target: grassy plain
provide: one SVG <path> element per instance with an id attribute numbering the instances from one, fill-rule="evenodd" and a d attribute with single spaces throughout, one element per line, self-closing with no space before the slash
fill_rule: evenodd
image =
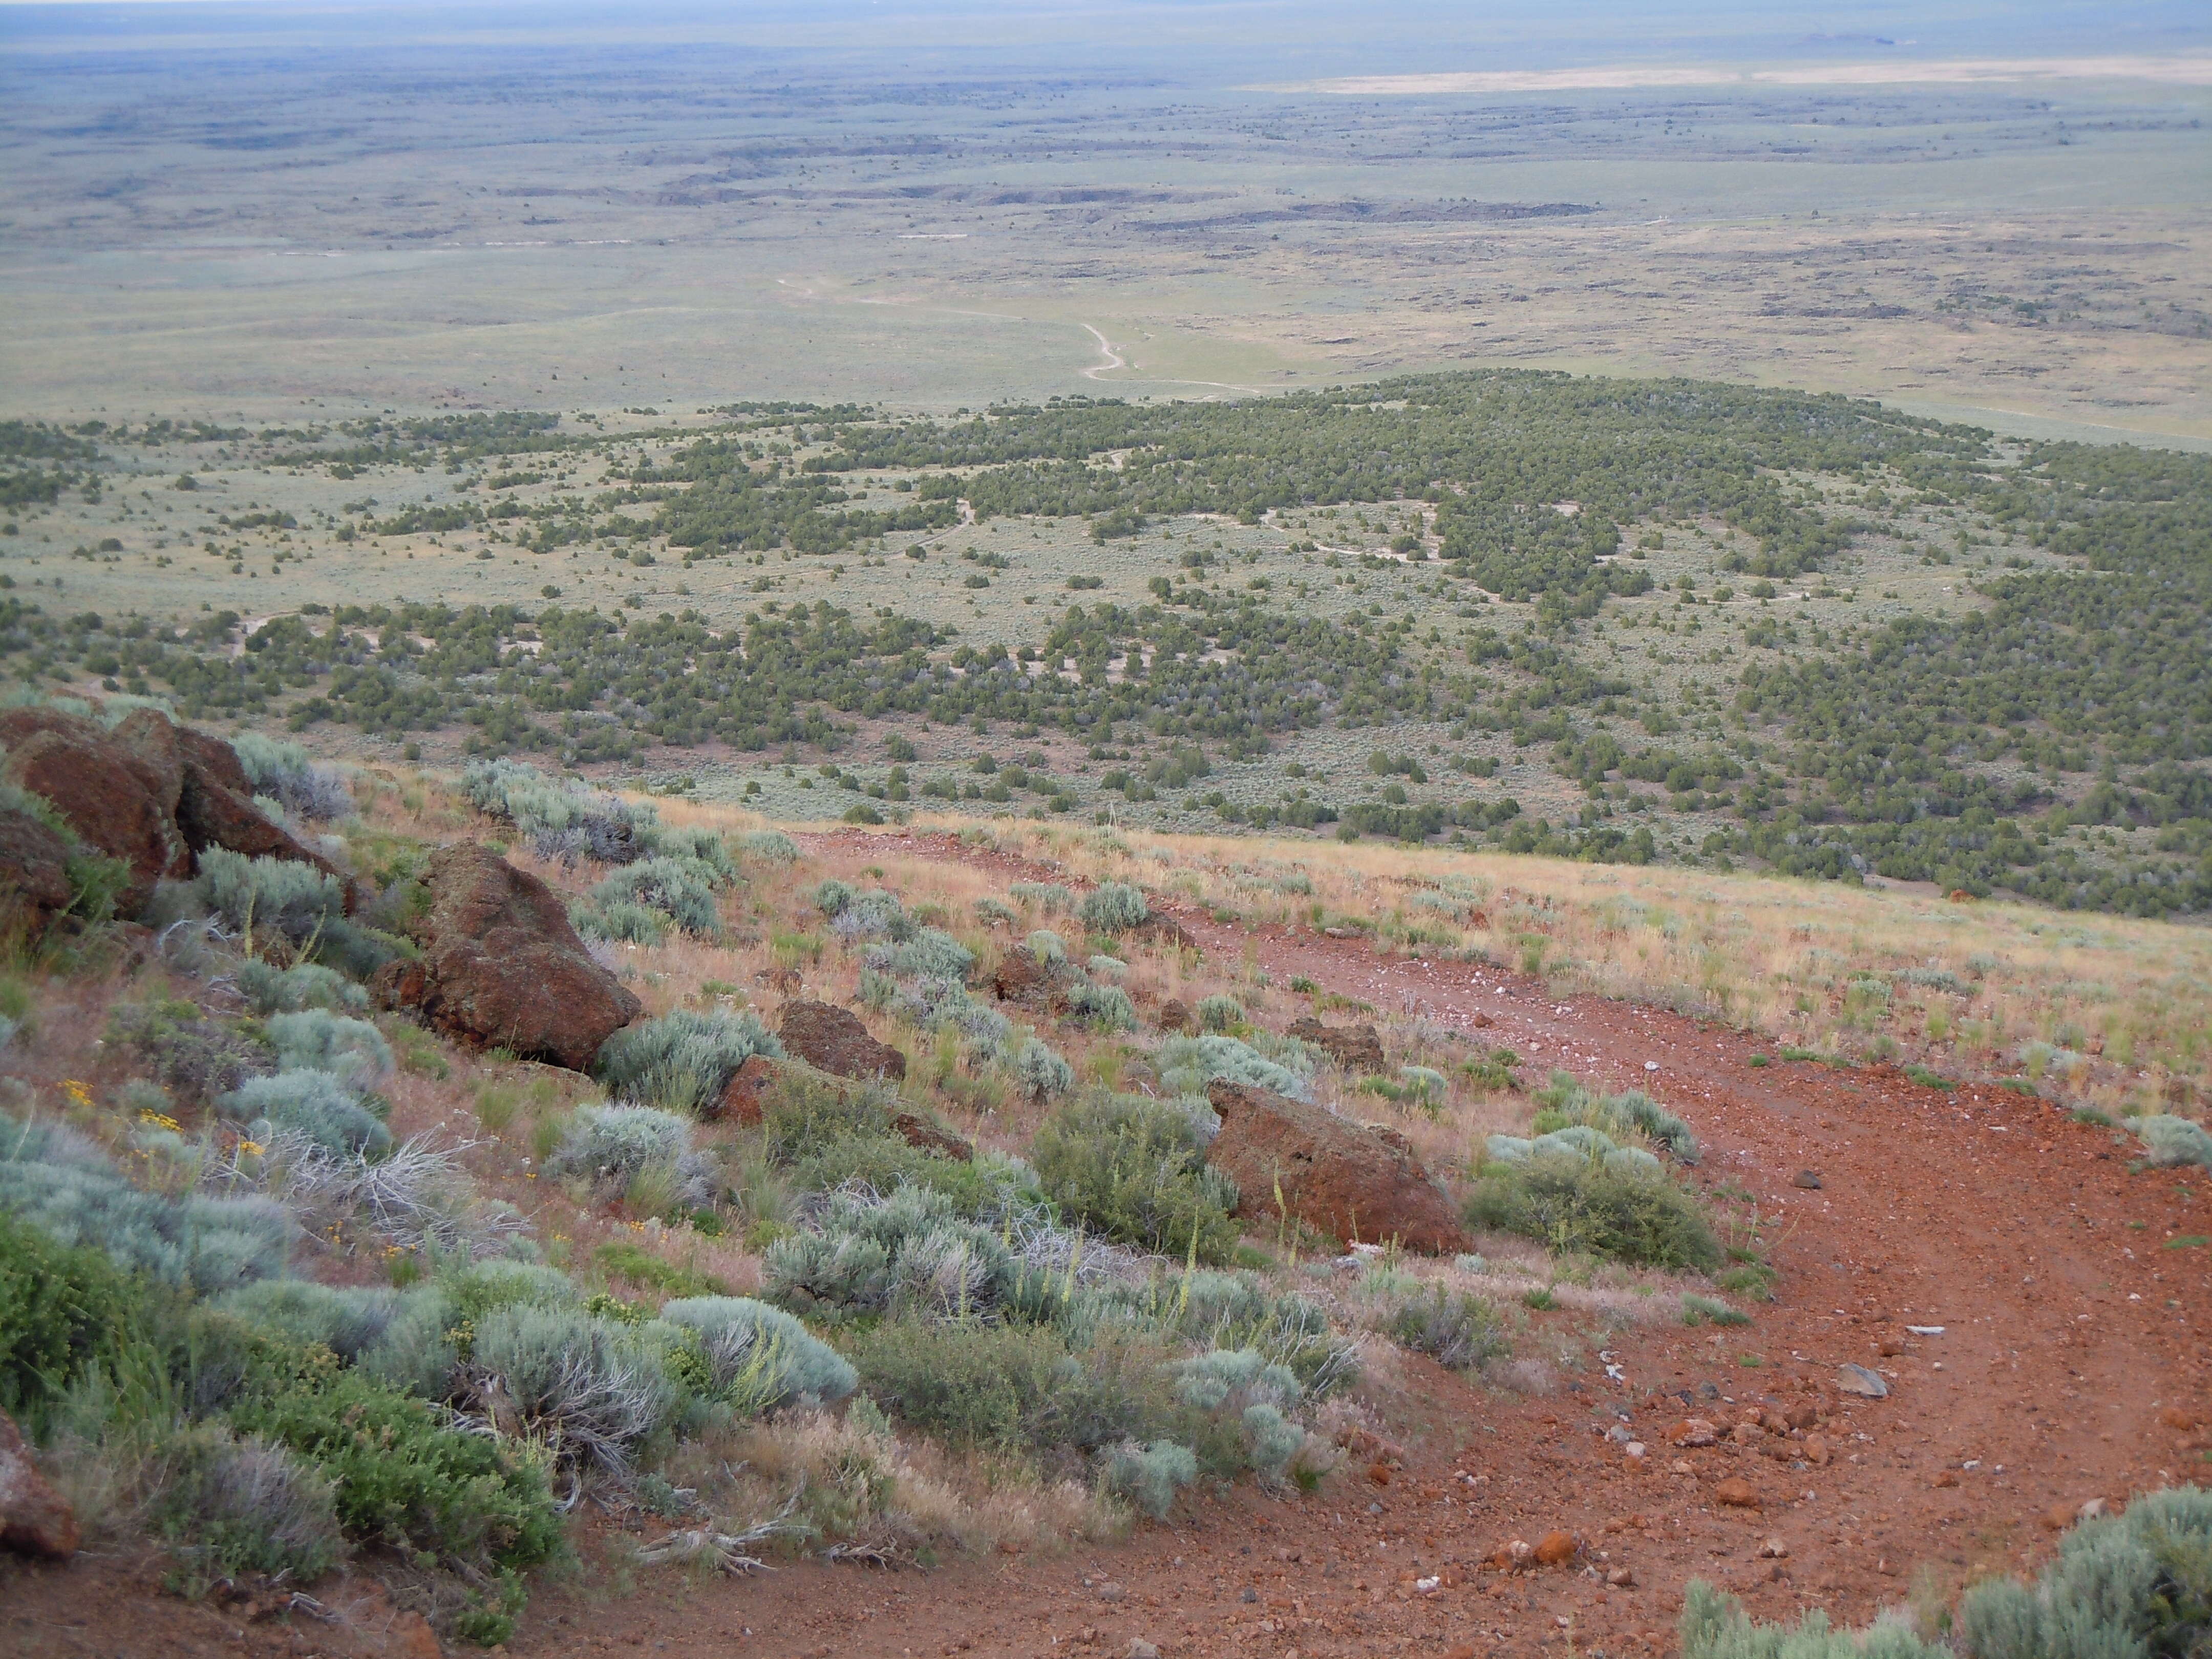
<path id="1" fill-rule="evenodd" d="M 2103 429 L 2212 438 L 2212 302 L 2200 133 L 2212 90 L 2184 82 L 2040 74 L 1965 82 L 1626 84 L 1346 93 L 1288 78 L 1266 46 L 1229 58 L 1168 58 L 1123 43 L 1077 70 L 990 50 L 918 60 L 633 46 L 543 48 L 519 97 L 513 64 L 482 47 L 248 50 L 216 37 L 191 51 L 134 52 L 88 36 L 5 54 L 0 185 L 8 409 L 53 415 L 696 404 L 757 393 L 942 407 L 1115 387 L 1133 396 L 1219 396 L 1470 362 L 1687 374 L 1905 398 Z"/>

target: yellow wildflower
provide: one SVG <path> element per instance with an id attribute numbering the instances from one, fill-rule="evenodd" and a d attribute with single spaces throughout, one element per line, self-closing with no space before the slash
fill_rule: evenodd
<path id="1" fill-rule="evenodd" d="M 76 1079 L 64 1080 L 62 1086 L 64 1092 L 73 1105 L 82 1109 L 89 1109 L 93 1103 L 93 1098 L 88 1085 Z"/>
<path id="2" fill-rule="evenodd" d="M 149 1109 L 142 1109 L 139 1115 L 139 1121 L 144 1126 L 177 1133 L 181 1129 L 179 1121 L 169 1115 Z"/>

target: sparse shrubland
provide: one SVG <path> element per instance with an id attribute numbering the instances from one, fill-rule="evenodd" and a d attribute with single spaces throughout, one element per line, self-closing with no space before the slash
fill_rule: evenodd
<path id="1" fill-rule="evenodd" d="M 324 887 L 233 868 L 222 893 L 165 889 L 210 917 L 179 933 L 105 1004 L 108 1043 L 82 1096 L 59 1096 L 0 1125 L 0 1309 L 27 1332 L 0 1364 L 33 1434 L 133 1447 L 131 1478 L 185 1587 L 349 1554 L 367 1571 L 396 1541 L 451 1569 L 441 1626 L 455 1638 L 499 1640 L 520 1605 L 524 1574 L 563 1547 L 555 1491 L 632 1505 L 678 1529 L 642 1559 L 713 1560 L 694 1532 L 738 1538 L 781 1516 L 756 1547 L 769 1552 L 866 1539 L 918 1552 L 1101 1532 L 1132 1511 L 1170 1514 L 1201 1478 L 1310 1488 L 1334 1459 L 1322 1427 L 1385 1340 L 1495 1383 L 1535 1290 L 1571 1317 L 1616 1316 L 1621 1275 L 1646 1269 L 1710 1273 L 1723 1264 L 1692 1191 L 1674 1178 L 1698 1149 L 1688 1125 L 1648 1096 L 1598 1096 L 1558 1075 L 1489 1143 L 1468 1212 L 1476 1224 L 1521 1234 L 1541 1250 L 1501 1241 L 1482 1247 L 1504 1267 L 1419 1265 L 1395 1258 L 1340 1278 L 1304 1236 L 1243 1237 L 1235 1193 L 1204 1160 L 1217 1121 L 1203 1091 L 1220 1079 L 1333 1102 L 1345 1080 L 1279 1034 L 1293 1012 L 1346 1006 L 1173 944 L 1134 882 L 992 886 L 987 875 L 892 850 L 803 854 L 788 837 L 678 802 L 681 826 L 524 769 L 483 768 L 471 787 L 583 918 L 641 915 L 635 951 L 608 952 L 648 1012 L 602 1048 L 589 1078 L 471 1053 L 400 1018 L 370 1012 L 361 958 L 326 949 L 340 923 Z M 775 1066 L 757 1124 L 718 1114 L 739 1065 L 781 1046 L 748 1006 L 747 987 L 848 1003 L 908 1055 L 904 1083 L 850 1082 L 789 1062 Z M 1478 1088 L 1466 1050 L 1417 1021 L 1376 1015 L 1394 1059 L 1388 1097 L 1427 1152 L 1522 1109 L 1509 1073 Z M 343 834 L 377 857 L 389 921 L 432 811 L 359 774 Z M 120 1372 L 152 1357 L 181 1403 L 171 1431 L 88 1422 L 68 1380 Z M 1266 921 L 1267 904 L 1352 913 L 1363 891 L 1317 858 L 1293 881 L 1237 885 L 1232 866 L 1190 866 L 1198 890 Z M 1033 848 L 1080 875 L 1161 879 L 1107 836 L 1043 825 Z M 1024 952 L 1049 978 L 1044 991 L 994 1000 L 993 979 Z M 1719 1319 L 1728 1311 L 1693 1291 L 1620 1316 Z M 0 1004 L 25 1041 L 54 1042 L 36 998 Z M 1159 1030 L 1170 996 L 1196 1010 L 1196 1035 Z M 1470 929 L 1497 889 L 1447 894 Z M 65 1309 L 39 1288 L 57 1273 L 73 1287 Z"/>

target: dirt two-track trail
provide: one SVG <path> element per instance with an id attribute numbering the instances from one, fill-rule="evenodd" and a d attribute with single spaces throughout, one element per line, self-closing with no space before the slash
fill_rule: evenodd
<path id="1" fill-rule="evenodd" d="M 1586 1367 L 1540 1395 L 1486 1389 L 1409 1355 L 1382 1408 L 1389 1451 L 1360 1450 L 1308 1496 L 1204 1491 L 1125 1543 L 894 1571 L 806 1562 L 736 1582 L 641 1578 L 620 1597 L 554 1582 L 538 1589 L 512 1654 L 1128 1656 L 1319 1656 L 1671 1652 L 1685 1583 L 1703 1577 L 1770 1620 L 1820 1607 L 1839 1623 L 1998 1571 L 2032 1571 L 2083 1504 L 2212 1475 L 2212 1370 L 2203 1309 L 2212 1265 L 2212 1188 L 2201 1171 L 2134 1170 L 2120 1137 L 2002 1089 L 1922 1087 L 1897 1073 L 1772 1060 L 1752 1036 L 1658 1009 L 1594 998 L 1553 999 L 1540 982 L 1490 967 L 1377 956 L 1365 943 L 1293 929 L 1245 929 L 1188 910 L 1176 916 L 1210 954 L 1250 957 L 1268 972 L 1516 1049 L 1529 1076 L 1557 1065 L 1604 1089 L 1644 1086 L 1692 1121 L 1705 1149 L 1699 1178 L 1750 1195 L 1767 1218 L 1777 1292 L 1746 1328 L 1638 1323 L 1604 1335 Z M 1579 1551 L 1565 1564 L 1506 1571 L 1492 1564 L 1504 1546 L 1569 1533 Z M 945 837 L 899 838 L 907 854 L 1000 862 Z M 1884 1377 L 1887 1399 L 1855 1398 L 1835 1387 L 1846 1362 Z M 1757 1410 L 1799 1421 L 1799 1438 L 1730 1433 Z M 1718 1431 L 1718 1444 L 1676 1444 L 1692 1418 Z M 1618 1424 L 1645 1450 L 1639 1460 L 1606 1431 Z"/>

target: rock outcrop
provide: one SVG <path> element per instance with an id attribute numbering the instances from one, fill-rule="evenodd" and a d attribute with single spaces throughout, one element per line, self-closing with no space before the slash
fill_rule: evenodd
<path id="1" fill-rule="evenodd" d="M 1407 1248 L 1430 1255 L 1465 1250 L 1472 1246 L 1449 1199 L 1402 1135 L 1387 1127 L 1358 1126 L 1315 1106 L 1252 1087 L 1217 1081 L 1209 1085 L 1208 1098 L 1222 1119 L 1221 1131 L 1206 1151 L 1206 1162 L 1236 1180 L 1242 1195 L 1238 1213 L 1259 1221 L 1275 1215 L 1277 1191 L 1291 1218 L 1341 1239 L 1379 1242 L 1395 1237 Z"/>
<path id="2" fill-rule="evenodd" d="M 821 1001 L 803 1000 L 787 1003 L 781 1010 L 778 1036 L 787 1053 L 821 1071 L 848 1079 L 883 1078 L 902 1081 L 906 1074 L 907 1059 L 902 1051 L 877 1041 L 851 1011 Z"/>
<path id="3" fill-rule="evenodd" d="M 33 814 L 16 808 L 0 807 L 0 938 L 17 932 L 35 939 L 71 904 L 72 892 L 66 867 L 70 847 L 65 838 Z"/>
<path id="4" fill-rule="evenodd" d="M 48 707 L 32 706 L 0 712 L 0 781 L 43 797 L 86 847 L 122 862 L 131 873 L 116 908 L 127 919 L 143 915 L 160 879 L 191 875 L 200 853 L 216 846 L 243 854 L 299 860 L 337 875 L 335 866 L 255 808 L 250 783 L 228 742 L 174 722 L 155 708 L 136 708 L 111 730 L 89 719 Z"/>
<path id="5" fill-rule="evenodd" d="M 79 1528 L 74 1512 L 39 1470 L 13 1419 L 0 1411 L 0 1544 L 22 1553 L 63 1559 L 75 1554 L 79 1544 Z"/>
<path id="6" fill-rule="evenodd" d="M 459 842 L 433 854 L 424 872 L 430 908 L 410 929 L 422 952 L 419 963 L 393 963 L 380 970 L 372 987 L 384 1006 L 417 1007 L 428 1024 L 474 1046 L 504 1048 L 521 1057 L 585 1071 L 608 1036 L 638 1016 L 641 1003 L 591 957 L 570 925 L 562 899 L 537 877 L 516 869 L 483 844 Z"/>
<path id="7" fill-rule="evenodd" d="M 188 726 L 174 728 L 180 765 L 180 786 L 176 813 L 179 826 L 196 854 L 214 846 L 249 857 L 265 856 L 310 863 L 334 875 L 342 873 L 328 860 L 303 844 L 254 806 L 252 787 L 228 743 Z"/>
<path id="8" fill-rule="evenodd" d="M 764 1097 L 781 1074 L 775 1061 L 757 1053 L 748 1057 L 730 1077 L 718 1099 L 706 1115 L 711 1118 L 725 1120 L 747 1127 L 757 1127 L 763 1121 Z"/>
<path id="9" fill-rule="evenodd" d="M 990 987 L 997 999 L 1027 1007 L 1048 1009 L 1059 997 L 1059 976 L 1054 969 L 1024 945 L 1006 951 L 994 969 Z"/>
<path id="10" fill-rule="evenodd" d="M 49 708 L 30 707 L 0 712 L 0 781 L 45 798 L 86 846 L 126 866 L 128 883 L 118 899 L 118 913 L 133 918 L 144 912 L 160 878 L 190 874 L 192 857 L 174 818 L 176 773 L 149 761 L 94 721 Z"/>
<path id="11" fill-rule="evenodd" d="M 1343 1071 L 1360 1075 L 1374 1075 L 1386 1071 L 1388 1064 L 1376 1028 L 1369 1023 L 1333 1028 L 1310 1016 L 1292 1022 L 1285 1030 L 1288 1036 L 1322 1049 Z"/>

